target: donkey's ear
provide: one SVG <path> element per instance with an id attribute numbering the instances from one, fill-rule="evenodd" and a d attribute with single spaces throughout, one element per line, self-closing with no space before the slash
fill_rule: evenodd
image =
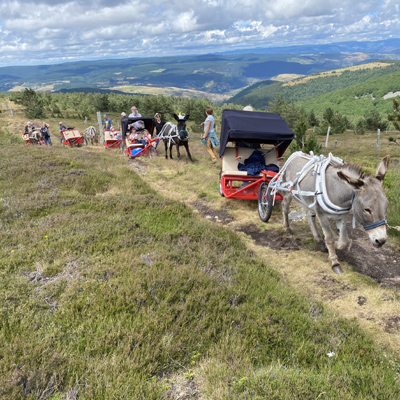
<path id="1" fill-rule="evenodd" d="M 354 190 L 360 190 L 364 185 L 364 181 L 361 179 L 351 177 L 347 175 L 341 171 L 338 171 L 337 174 L 339 178 L 346 182 L 353 187 Z"/>
<path id="2" fill-rule="evenodd" d="M 189 114 L 185 116 L 185 120 L 188 120 L 190 116 L 190 114 Z"/>
<path id="3" fill-rule="evenodd" d="M 176 121 L 179 121 L 178 115 L 177 114 L 173 114 L 174 117 Z"/>
<path id="4" fill-rule="evenodd" d="M 388 155 L 382 159 L 379 164 L 376 171 L 376 179 L 377 179 L 382 182 L 383 181 L 385 176 L 388 169 L 390 159 L 390 155 Z"/>

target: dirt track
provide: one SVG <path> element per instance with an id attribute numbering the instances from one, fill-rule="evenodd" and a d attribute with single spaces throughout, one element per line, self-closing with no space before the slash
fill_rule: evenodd
<path id="1" fill-rule="evenodd" d="M 339 261 L 348 263 L 353 267 L 355 271 L 372 278 L 383 287 L 400 288 L 400 254 L 386 245 L 379 249 L 374 248 L 370 242 L 368 237 L 361 227 L 352 228 L 349 221 L 348 229 L 349 235 L 353 242 L 350 250 L 346 250 L 336 251 L 339 257 Z M 241 226 L 238 230 L 251 237 L 257 245 L 268 247 L 275 250 L 294 251 L 299 251 L 302 247 L 302 242 L 300 238 L 286 236 L 283 230 L 271 229 L 266 231 L 262 231 L 254 224 Z M 213 210 L 209 208 L 203 202 L 192 205 L 204 216 L 209 219 L 226 225 L 234 220 L 226 210 Z M 314 251 L 320 251 L 315 244 Z"/>

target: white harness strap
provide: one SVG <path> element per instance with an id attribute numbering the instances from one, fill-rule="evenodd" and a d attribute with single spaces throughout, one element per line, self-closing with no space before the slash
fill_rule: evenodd
<path id="1" fill-rule="evenodd" d="M 320 206 L 327 212 L 335 214 L 343 214 L 349 212 L 351 208 L 347 208 L 341 207 L 332 203 L 328 197 L 327 194 L 325 175 L 326 168 L 331 164 L 336 165 L 344 164 L 342 160 L 333 156 L 330 152 L 329 156 L 318 165 L 318 170 L 316 176 L 316 183 L 317 199 Z"/>
<path id="2" fill-rule="evenodd" d="M 177 126 L 169 122 L 167 122 L 163 127 L 158 136 L 159 137 L 162 139 L 168 139 L 168 147 L 170 147 L 172 141 L 172 144 L 176 144 L 173 138 L 174 138 L 178 137 L 177 130 Z M 171 128 L 166 136 L 166 133 L 165 135 L 166 130 L 169 126 Z M 171 135 L 174 131 L 175 135 Z"/>
<path id="3" fill-rule="evenodd" d="M 331 202 L 327 195 L 325 176 L 326 169 L 330 164 L 335 165 L 343 164 L 343 160 L 334 156 L 330 153 L 327 159 L 322 155 L 318 156 L 314 156 L 312 152 L 308 155 L 300 151 L 292 154 L 282 168 L 279 174 L 272 178 L 269 184 L 274 201 L 275 199 L 275 195 L 277 191 L 281 190 L 290 192 L 295 199 L 307 207 L 310 208 L 314 207 L 317 201 L 323 210 L 331 214 L 343 214 L 349 212 L 351 208 L 344 208 L 336 205 Z M 297 178 L 293 181 L 282 182 L 282 177 L 290 162 L 297 157 L 306 158 L 308 161 L 303 167 L 301 171 L 296 174 Z M 310 171 L 316 178 L 316 189 L 314 192 L 301 190 L 300 185 L 301 182 Z M 309 196 L 315 196 L 316 200 L 312 204 L 308 205 L 304 198 Z"/>

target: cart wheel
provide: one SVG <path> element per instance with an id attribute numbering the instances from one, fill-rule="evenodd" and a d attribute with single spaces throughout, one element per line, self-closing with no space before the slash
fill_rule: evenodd
<path id="1" fill-rule="evenodd" d="M 221 197 L 225 197 L 225 196 L 222 189 L 221 180 L 222 176 L 222 172 L 220 172 L 219 178 L 220 182 L 219 187 L 219 192 Z"/>
<path id="2" fill-rule="evenodd" d="M 261 221 L 266 222 L 269 220 L 272 212 L 272 198 L 271 191 L 268 187 L 268 183 L 267 182 L 263 182 L 260 187 L 258 203 L 258 210 Z"/>
<path id="3" fill-rule="evenodd" d="M 83 145 L 86 146 L 88 145 L 87 139 L 84 137 L 83 138 Z"/>

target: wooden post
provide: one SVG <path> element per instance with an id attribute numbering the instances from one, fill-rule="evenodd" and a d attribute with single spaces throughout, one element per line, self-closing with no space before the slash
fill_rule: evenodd
<path id="1" fill-rule="evenodd" d="M 10 107 L 11 112 L 11 116 L 14 117 L 14 110 L 11 108 Z"/>
<path id="2" fill-rule="evenodd" d="M 87 124 L 87 116 L 85 116 L 85 118 L 84 123 Z"/>
<path id="3" fill-rule="evenodd" d="M 104 144 L 104 140 L 103 127 L 102 125 L 101 114 L 99 110 L 97 113 L 98 124 L 99 126 L 100 139 L 100 143 L 103 144 Z"/>
<path id="4" fill-rule="evenodd" d="M 377 143 L 376 145 L 378 151 L 379 149 L 380 134 L 380 129 L 378 129 L 377 136 Z"/>
<path id="5" fill-rule="evenodd" d="M 326 140 L 325 147 L 326 148 L 328 147 L 328 143 L 329 135 L 331 127 L 329 126 L 328 128 Z"/>
<path id="6" fill-rule="evenodd" d="M 335 140 L 334 149 L 336 149 L 337 145 L 337 140 Z"/>

